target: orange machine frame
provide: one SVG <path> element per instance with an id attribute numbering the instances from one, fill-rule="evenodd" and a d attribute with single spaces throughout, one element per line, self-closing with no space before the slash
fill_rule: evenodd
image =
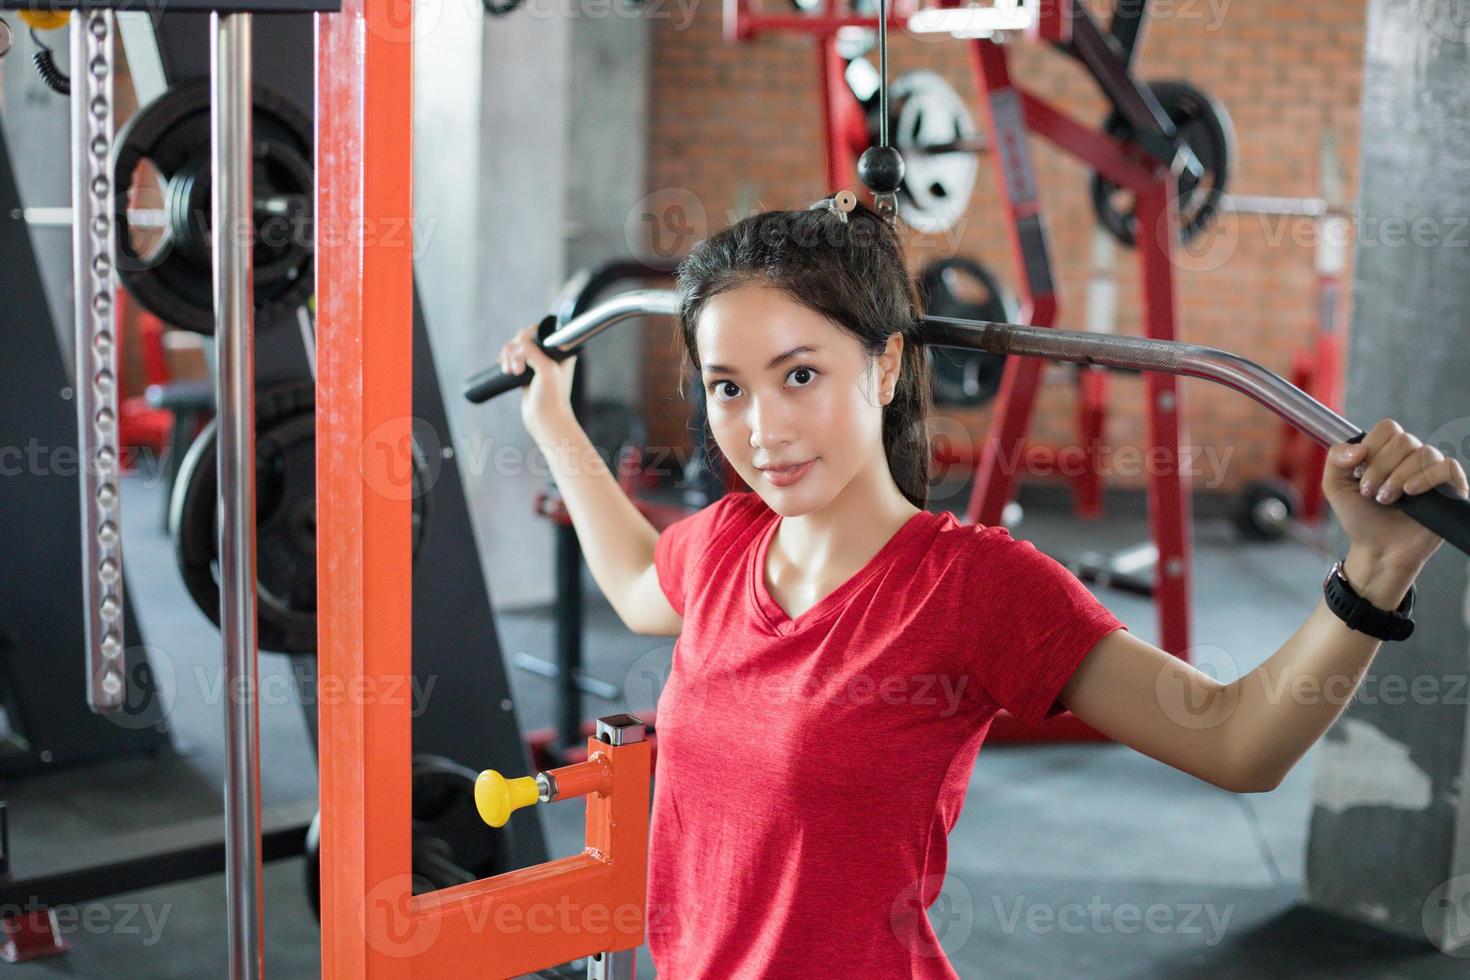
<path id="1" fill-rule="evenodd" d="M 317 448 L 320 678 L 338 681 L 351 695 L 320 704 L 322 973 L 333 980 L 458 976 L 511 977 L 601 951 L 632 949 L 643 942 L 648 802 L 648 743 L 613 746 L 589 739 L 589 766 L 598 770 L 587 803 L 587 847 L 582 854 L 416 897 L 412 893 L 410 807 L 411 707 L 407 699 L 386 693 L 407 690 L 411 667 L 410 493 L 396 474 L 411 472 L 412 242 L 399 229 L 412 228 L 412 0 L 344 0 L 341 13 L 316 16 Z M 578 913 L 574 929 L 536 927 L 537 910 L 564 911 L 569 903 Z M 522 924 L 509 934 L 508 917 Z"/>

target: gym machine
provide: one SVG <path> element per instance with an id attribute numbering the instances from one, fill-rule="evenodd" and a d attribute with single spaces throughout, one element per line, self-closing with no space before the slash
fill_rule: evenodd
<path id="1" fill-rule="evenodd" d="M 1297 352 L 1292 361 L 1290 380 L 1333 408 L 1340 402 L 1342 383 L 1343 317 L 1346 309 L 1344 272 L 1352 235 L 1348 223 L 1355 205 L 1345 197 L 1336 141 L 1330 133 L 1320 142 L 1320 196 L 1312 198 L 1225 195 L 1224 208 L 1232 214 L 1270 216 L 1290 220 L 1306 219 L 1312 222 L 1316 287 L 1316 333 L 1309 349 Z M 1326 504 L 1321 485 L 1326 459 L 1322 447 L 1303 443 L 1289 426 L 1282 426 L 1273 478 L 1251 482 L 1241 491 L 1233 516 L 1236 528 L 1245 539 L 1274 541 L 1288 535 L 1301 538 L 1296 522 L 1315 523 L 1323 518 Z"/>
<path id="2" fill-rule="evenodd" d="M 581 741 L 593 733 L 593 721 L 584 721 L 583 696 L 615 701 L 624 696 L 620 688 L 583 672 L 584 605 L 581 552 L 570 516 L 553 488 L 536 496 L 535 511 L 556 524 L 555 590 L 553 625 L 556 662 L 521 651 L 512 656 L 513 665 L 554 682 L 557 724 L 552 728 L 528 732 L 525 737 L 537 769 L 581 759 Z M 613 466 L 622 489 L 657 530 L 744 486 L 724 461 L 711 458 L 703 438 L 703 386 L 696 384 L 690 429 L 695 435 L 694 451 L 679 475 L 680 499 L 674 503 L 648 495 L 641 452 L 647 438 L 641 422 L 626 407 L 610 403 L 588 404 L 584 393 L 589 364 L 584 364 L 573 377 L 572 407 L 601 455 Z M 919 273 L 918 284 L 927 312 L 972 319 L 1007 320 L 1016 316 L 1015 304 L 986 267 L 970 258 L 956 257 L 932 261 Z M 541 328 L 543 334 L 566 324 L 611 293 L 669 281 L 674 269 L 625 258 L 576 272 L 565 284 Z M 986 401 L 997 389 L 1004 359 L 987 353 L 935 347 L 930 352 L 936 404 L 972 405 Z M 656 739 L 652 711 L 642 713 L 656 759 Z M 468 391 L 470 402 L 484 401 L 481 392 Z"/>
<path id="3" fill-rule="evenodd" d="M 54 447 L 80 443 L 86 479 L 115 474 L 118 460 L 116 374 L 115 274 L 141 307 L 177 326 L 219 336 L 218 391 L 239 393 L 234 415 L 222 411 L 184 456 L 170 510 L 178 559 L 189 592 L 227 636 L 227 686 L 253 674 L 255 647 L 291 654 L 307 668 L 303 707 L 313 743 L 318 741 L 315 507 L 315 361 L 312 118 L 300 106 L 314 104 L 311 33 L 299 18 L 271 16 L 255 26 L 255 52 L 240 33 L 249 15 L 208 16 L 209 4 L 174 6 L 145 32 L 166 87 L 113 136 L 110 57 L 118 26 L 111 8 L 20 16 L 54 30 L 71 24 L 74 45 L 85 39 L 96 51 L 74 51 L 75 79 L 73 157 L 90 169 L 75 178 L 72 211 L 21 208 L 0 138 L 0 194 L 8 203 L 0 239 L 19 279 L 8 292 L 35 338 L 11 364 L 4 417 Z M 545 843 L 533 814 L 491 832 L 474 816 L 472 759 L 515 770 L 528 762 L 508 687 L 424 324 L 413 301 L 413 448 L 408 469 L 385 474 L 374 490 L 411 498 L 423 581 L 414 591 L 413 670 L 436 694 L 415 714 L 410 772 L 413 892 L 421 893 L 545 861 Z M 260 811 L 251 707 L 230 704 L 229 799 L 223 829 L 218 817 L 110 839 L 97 848 L 80 848 L 50 866 L 7 849 L 0 895 L 7 907 L 57 906 L 226 870 L 230 879 L 232 971 L 258 968 L 259 920 L 247 864 L 307 853 L 308 888 L 315 899 L 320 823 L 303 803 Z M 82 509 L 49 491 L 55 480 L 18 499 L 16 541 L 49 531 L 48 549 L 80 513 L 96 531 L 87 580 L 91 598 L 66 608 L 91 610 L 88 672 L 61 676 L 90 683 L 93 704 L 127 714 L 124 724 L 81 709 L 84 692 L 56 682 L 55 671 L 21 670 L 22 678 L 47 684 L 3 685 L 8 721 L 40 764 L 71 762 L 107 751 L 169 745 L 146 661 L 124 590 L 117 531 L 118 484 L 110 480 L 81 490 Z M 79 297 L 78 377 L 76 409 L 63 403 L 72 393 L 45 307 L 24 224 L 70 224 L 80 245 L 74 252 L 85 296 Z M 59 609 L 67 591 L 23 570 L 17 560 L 43 549 L 16 550 L 6 593 L 19 615 L 47 617 L 47 627 L 83 620 Z M 211 150 L 226 94 L 242 99 L 230 138 L 252 135 L 253 184 L 230 183 Z M 45 911 L 3 920 L 8 947 L 21 959 L 65 951 Z M 220 251 L 208 232 L 222 216 L 205 210 L 229 186 L 236 196 L 218 206 L 253 216 L 254 248 Z M 128 204 L 128 190 L 145 161 L 162 187 L 165 207 L 151 212 Z M 225 291 L 211 271 L 253 250 L 252 293 Z M 198 413 L 215 410 L 214 392 L 157 392 L 160 402 Z M 40 631 L 11 618 L 14 638 L 33 639 Z M 233 36 L 230 64 L 208 51 Z M 215 500 L 243 504 L 217 523 Z M 277 242 L 262 232 L 272 222 L 291 231 Z M 251 67 L 279 86 L 249 85 Z M 253 572 L 257 586 L 232 597 Z M 290 12 L 326 8 L 288 4 Z M 7 663 L 25 667 L 20 650 Z"/>
<path id="4" fill-rule="evenodd" d="M 115 6 L 99 3 L 70 14 L 72 61 L 77 78 L 69 85 L 71 103 L 73 268 L 75 335 L 74 385 L 81 492 L 85 673 L 88 705 L 98 713 L 116 713 L 128 702 L 130 676 L 126 670 L 117 472 L 120 464 L 117 439 L 118 395 L 112 354 L 116 332 L 113 279 L 117 265 L 113 208 L 119 200 L 110 162 L 114 142 L 113 53 L 118 31 Z M 225 491 L 220 538 L 226 685 L 229 690 L 256 688 L 253 583 L 253 432 L 249 423 L 253 376 L 250 244 L 233 235 L 215 235 L 212 242 L 214 304 L 219 326 L 220 482 Z M 232 976 L 259 975 L 262 959 L 260 865 L 262 844 L 258 768 L 258 708 L 252 697 L 232 698 L 226 714 L 227 763 L 224 861 L 230 900 L 228 931 Z M 185 0 L 174 8 L 209 13 L 213 113 L 210 118 L 213 228 L 232 228 L 250 212 L 251 194 L 246 153 L 250 144 L 251 14 L 219 12 L 210 5 Z M 26 943 L 32 953 L 43 944 L 60 945 L 46 923 L 30 920 L 37 930 Z M 22 14 L 36 28 L 36 18 L 68 16 L 55 10 Z M 300 12 L 331 7 L 281 4 L 277 9 Z"/>
<path id="5" fill-rule="evenodd" d="M 1019 322 L 1050 328 L 1061 308 L 1052 273 L 1048 235 L 1028 146 L 1033 132 L 1090 167 L 1092 199 L 1101 225 L 1140 257 L 1146 337 L 1168 342 L 1175 338 L 1172 249 L 1204 230 L 1218 208 L 1234 150 L 1230 121 L 1222 106 L 1186 83 L 1140 81 L 1131 68 L 1146 20 L 1147 0 L 1118 0 L 1106 28 L 1077 0 L 1015 0 L 982 6 L 895 0 L 885 18 L 889 27 L 966 41 L 985 126 L 979 134 L 958 97 L 934 73 L 918 72 L 895 79 L 887 120 L 906 165 L 897 214 L 919 231 L 943 230 L 965 213 L 982 149 L 992 158 L 1019 281 Z M 858 155 L 872 140 L 876 86 L 871 65 L 860 59 L 878 22 L 876 5 L 866 0 L 798 0 L 796 12 L 768 12 L 751 0 L 734 0 L 726 6 L 725 35 L 733 43 L 771 32 L 802 32 L 817 39 L 827 143 L 828 185 L 834 190 L 849 184 Z M 1117 562 L 1128 562 L 1133 576 L 1152 563 L 1151 582 L 1143 583 L 1156 599 L 1161 647 L 1183 658 L 1189 642 L 1190 502 L 1178 464 L 1184 433 L 1176 382 L 1165 372 L 1146 374 L 1150 458 L 1162 460 L 1147 484 L 1152 547 L 1129 549 L 1134 557 L 1097 555 L 1077 572 L 1100 581 Z M 975 477 L 965 521 L 1000 525 L 1022 465 L 1057 471 L 1061 447 L 1024 444 L 1043 366 L 1036 359 L 996 365 L 1000 383 L 986 438 L 973 452 Z M 1011 80 L 1007 46 L 1018 39 L 1043 41 L 1082 64 L 1112 108 L 1101 130 L 1078 122 Z M 1073 482 L 1077 516 L 1095 519 L 1101 512 L 1099 461 L 1108 371 L 1123 367 L 1087 363 L 1077 368 L 1077 431 L 1084 463 Z M 1102 736 L 1066 712 L 1038 727 L 1024 726 L 1002 711 L 989 737 L 1003 741 L 1096 740 Z"/>
<path id="6" fill-rule="evenodd" d="M 119 611 L 121 675 L 135 681 L 116 709 L 126 713 L 127 724 L 116 724 L 87 709 L 88 673 L 55 669 L 57 654 L 84 649 L 87 643 L 81 582 L 70 556 L 80 553 L 82 536 L 100 532 L 95 521 L 88 532 L 79 508 L 76 391 L 42 286 L 38 261 L 25 225 L 13 217 L 22 210 L 5 132 L 0 131 L 0 264 L 7 272 L 5 319 L 13 350 L 0 367 L 0 444 L 18 450 L 1 461 L 5 489 L 4 548 L 0 558 L 0 699 L 5 721 L 0 734 L 0 774 L 9 776 L 137 752 L 166 753 L 172 745 L 151 687 L 152 669 L 120 567 L 110 607 Z M 37 451 L 29 462 L 23 455 L 27 446 Z M 115 523 L 106 532 L 110 541 L 117 532 Z"/>
<path id="7" fill-rule="evenodd" d="M 582 744 L 593 732 L 593 721 L 584 721 L 583 695 L 611 702 L 622 699 L 623 690 L 582 670 L 585 607 L 582 584 L 582 554 L 572 521 L 554 486 L 536 495 L 534 511 L 555 525 L 555 596 L 553 606 L 555 662 L 522 651 L 512 655 L 512 665 L 550 680 L 555 684 L 556 726 L 526 733 L 526 741 L 537 769 L 582 759 Z M 656 494 L 658 476 L 644 473 L 645 426 L 631 409 L 613 402 L 588 402 L 585 394 L 589 364 L 573 375 L 572 407 L 601 456 L 608 461 L 624 491 L 650 522 L 660 529 L 704 506 L 740 483 L 727 466 L 709 458 L 700 442 L 678 476 L 677 500 Z M 574 273 L 562 288 L 542 329 L 547 331 L 566 324 L 612 294 L 671 280 L 673 267 L 652 265 L 635 259 L 618 259 Z M 691 426 L 696 433 L 702 430 L 703 397 L 697 400 Z M 657 753 L 651 711 L 643 714 L 653 752 Z M 480 400 L 470 392 L 471 402 Z"/>
<path id="8" fill-rule="evenodd" d="M 1268 369 L 1232 352 L 1207 346 L 1142 337 L 1114 336 L 1009 323 L 977 321 L 927 314 L 922 319 L 927 345 L 981 350 L 1000 355 L 1104 366 L 1204 379 L 1239 392 L 1268 409 L 1320 445 L 1360 441 L 1368 433 Z M 677 316 L 679 305 L 678 293 L 668 290 L 636 290 L 596 306 L 535 341 L 554 360 L 565 360 L 593 337 L 621 322 L 649 315 Z M 1470 501 L 1441 486 L 1421 495 L 1403 495 L 1391 504 L 1465 554 L 1470 556 Z M 474 400 L 485 401 L 530 383 L 535 371 L 528 368 L 517 374 L 506 374 L 496 365 L 467 379 L 465 393 Z"/>

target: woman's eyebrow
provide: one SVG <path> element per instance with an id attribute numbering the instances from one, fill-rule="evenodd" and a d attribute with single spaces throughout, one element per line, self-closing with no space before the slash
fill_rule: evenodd
<path id="1" fill-rule="evenodd" d="M 804 353 L 815 353 L 819 351 L 819 347 L 805 346 L 797 346 L 775 357 L 766 366 L 766 370 L 773 369 L 784 361 L 788 360 Z M 707 374 L 718 373 L 735 375 L 739 373 L 732 368 L 718 364 L 706 364 L 703 371 Z"/>

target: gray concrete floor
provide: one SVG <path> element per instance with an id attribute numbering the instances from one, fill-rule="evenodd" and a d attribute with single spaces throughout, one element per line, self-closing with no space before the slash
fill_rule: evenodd
<path id="1" fill-rule="evenodd" d="M 1465 977 L 1466 962 L 1300 905 L 1314 753 L 1307 756 L 1275 793 L 1231 795 L 1118 745 L 990 745 L 980 752 L 963 815 L 950 840 L 948 882 L 930 913 L 947 955 L 965 978 Z M 49 863 L 70 849 L 113 830 L 144 828 L 218 812 L 223 768 L 220 704 L 216 693 L 219 635 L 186 597 L 157 522 L 160 488 L 139 476 L 125 485 L 128 579 L 147 640 L 172 675 L 170 716 L 180 753 L 172 757 L 127 760 L 9 780 L 0 793 L 10 803 L 15 872 L 24 875 L 28 859 Z M 1196 504 L 1194 662 L 1225 680 L 1262 662 L 1296 629 L 1316 601 L 1328 558 L 1300 542 L 1248 546 L 1237 541 L 1212 500 Z M 72 952 L 64 957 L 4 969 L 4 977 L 215 978 L 226 976 L 223 877 L 214 876 L 61 910 Z M 1090 525 L 1073 521 L 1063 498 L 1027 490 L 1025 522 L 1014 532 L 1052 554 L 1116 548 L 1146 538 L 1143 501 L 1139 497 L 1110 496 L 1107 517 Z M 266 866 L 267 975 L 289 979 L 319 976 L 318 932 L 304 897 L 300 859 Z M 262 703 L 262 788 L 267 805 L 315 796 L 315 766 L 300 707 L 283 693 Z M 591 590 L 588 671 L 620 685 L 635 662 L 672 645 L 625 631 Z M 499 610 L 497 622 L 505 652 L 547 653 L 551 639 L 550 611 Z M 511 685 L 522 726 L 531 729 L 552 723 L 550 684 L 538 676 L 512 670 Z M 541 807 L 553 857 L 580 850 L 581 806 Z M 1151 601 L 1107 591 L 1098 595 L 1142 638 L 1158 641 Z M 261 674 L 288 693 L 291 664 L 284 656 L 264 655 Z M 587 715 L 650 707 L 631 694 L 632 703 L 590 700 Z M 644 950 L 639 975 L 653 975 Z"/>

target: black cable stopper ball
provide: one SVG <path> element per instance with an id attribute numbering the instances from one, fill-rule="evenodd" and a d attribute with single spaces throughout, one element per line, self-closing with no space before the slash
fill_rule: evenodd
<path id="1" fill-rule="evenodd" d="M 896 192 L 902 183 L 905 170 L 904 161 L 899 151 L 891 146 L 871 146 L 862 153 L 857 166 L 859 177 L 865 186 L 877 195 Z"/>

